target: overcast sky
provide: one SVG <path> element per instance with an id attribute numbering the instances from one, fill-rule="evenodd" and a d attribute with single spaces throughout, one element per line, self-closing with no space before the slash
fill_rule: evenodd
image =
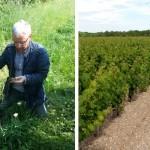
<path id="1" fill-rule="evenodd" d="M 119 31 L 140 30 L 145 30 L 150 29 L 150 0 L 78 0 L 77 4 L 78 18 L 78 30 L 81 31 L 91 32 L 112 31 Z"/>

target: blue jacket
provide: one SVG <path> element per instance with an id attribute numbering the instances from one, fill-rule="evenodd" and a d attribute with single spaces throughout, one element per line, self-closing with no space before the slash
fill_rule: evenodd
<path id="1" fill-rule="evenodd" d="M 25 98 L 27 107 L 30 107 L 44 103 L 46 97 L 45 93 L 44 86 L 43 82 L 45 78 L 46 78 L 50 68 L 50 62 L 49 57 L 44 47 L 41 45 L 32 41 L 30 41 L 30 44 L 28 49 L 29 51 L 27 57 L 24 57 L 23 71 L 23 75 L 27 76 L 26 77 L 26 83 L 22 86 L 24 86 L 25 94 Z M 0 57 L 0 69 L 7 65 L 9 72 L 9 76 L 5 84 L 4 90 L 3 92 L 5 96 L 9 95 L 9 93 L 12 87 L 12 84 L 8 81 L 10 81 L 10 78 L 15 76 L 14 60 L 15 58 L 16 50 L 15 46 L 11 44 L 6 47 L 4 51 Z"/>

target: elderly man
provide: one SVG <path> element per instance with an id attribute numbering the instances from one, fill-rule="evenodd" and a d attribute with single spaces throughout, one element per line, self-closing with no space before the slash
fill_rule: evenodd
<path id="1" fill-rule="evenodd" d="M 35 114 L 46 117 L 47 115 L 47 111 L 45 105 L 45 97 L 46 99 L 43 82 L 45 78 L 46 78 L 49 71 L 50 65 L 49 57 L 44 47 L 41 45 L 31 40 L 32 36 L 31 31 L 31 27 L 29 23 L 23 20 L 20 20 L 14 24 L 12 28 L 12 44 L 7 45 L 4 51 L 0 57 L 0 69 L 7 65 L 9 72 L 9 76 L 7 79 L 4 89 L 4 99 L 0 104 L 0 112 L 3 113 L 9 107 L 14 103 L 18 102 L 18 100 L 25 100 L 27 108 L 33 108 Z"/>

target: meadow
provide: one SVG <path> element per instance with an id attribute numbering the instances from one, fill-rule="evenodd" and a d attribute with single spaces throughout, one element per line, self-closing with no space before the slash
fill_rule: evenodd
<path id="1" fill-rule="evenodd" d="M 96 129 L 102 126 L 105 119 L 107 115 L 114 111 L 118 114 L 123 110 L 126 99 L 131 99 L 133 95 L 139 92 L 146 91 L 148 86 L 150 85 L 150 46 L 149 48 L 150 38 L 148 37 L 141 37 L 143 36 L 135 37 L 92 37 L 79 37 L 79 128 L 80 142 L 92 134 Z"/>
<path id="2" fill-rule="evenodd" d="M 50 57 L 51 65 L 49 74 L 45 81 L 45 88 L 48 99 L 46 103 L 46 106 L 48 110 L 49 118 L 45 119 L 38 118 L 31 115 L 30 112 L 26 112 L 24 109 L 25 105 L 22 101 L 18 103 L 9 109 L 6 113 L 5 117 L 1 118 L 0 123 L 0 149 L 5 150 L 71 150 L 75 149 L 75 78 L 74 67 L 75 69 L 75 53 L 74 51 L 75 47 L 74 43 L 75 39 L 74 32 L 75 23 L 74 18 L 74 0 L 44 0 L 46 1 L 35 0 L 25 1 L 21 0 L 17 1 L 10 1 L 0 1 L 0 53 L 2 53 L 6 45 L 11 42 L 11 31 L 12 25 L 20 19 L 24 19 L 30 23 L 32 28 L 32 40 L 37 42 L 45 46 Z M 0 97 L 2 101 L 3 96 L 2 92 L 6 78 L 8 74 L 6 66 L 0 72 Z"/>

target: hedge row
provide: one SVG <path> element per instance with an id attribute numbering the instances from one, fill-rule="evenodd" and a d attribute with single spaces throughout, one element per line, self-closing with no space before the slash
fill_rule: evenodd
<path id="1" fill-rule="evenodd" d="M 82 140 L 93 132 L 95 128 L 101 126 L 106 115 L 109 113 L 110 109 L 114 108 L 120 111 L 123 107 L 123 102 L 127 96 L 131 98 L 134 92 L 146 90 L 150 82 L 150 45 L 149 47 L 150 39 L 143 37 L 113 38 L 109 37 L 101 38 L 97 38 L 83 37 L 79 39 L 79 87 L 80 91 L 79 100 L 79 124 L 80 140 Z"/>

